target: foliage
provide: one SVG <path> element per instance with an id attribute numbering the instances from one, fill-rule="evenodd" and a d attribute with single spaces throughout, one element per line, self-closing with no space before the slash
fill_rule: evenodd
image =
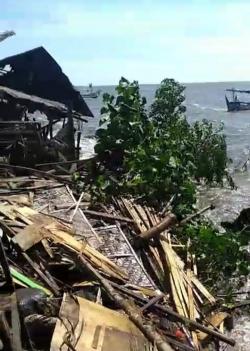
<path id="1" fill-rule="evenodd" d="M 102 116 L 97 134 L 97 143 L 95 149 L 97 156 L 97 161 L 92 179 L 87 179 L 91 186 L 92 194 L 103 200 L 115 195 L 131 195 L 142 200 L 148 204 L 152 204 L 159 210 L 173 197 L 173 212 L 181 217 L 192 211 L 192 207 L 196 200 L 196 184 L 201 183 L 214 183 L 222 185 L 227 172 L 227 154 L 225 137 L 223 133 L 223 125 L 216 126 L 210 121 L 205 120 L 189 124 L 185 116 L 184 97 L 184 86 L 171 79 L 163 80 L 155 95 L 155 99 L 151 106 L 146 106 L 146 99 L 141 97 L 138 82 L 130 82 L 122 77 L 116 89 L 117 97 L 105 93 L 103 99 L 104 105 L 101 111 Z M 229 277 L 236 271 L 240 273 L 246 273 L 248 267 L 243 253 L 240 249 L 244 240 L 242 234 L 230 232 L 225 235 L 221 235 L 209 224 L 203 221 L 190 224 L 176 232 L 178 238 L 184 243 L 191 239 L 190 251 L 196 253 L 201 279 L 211 285 L 216 281 Z"/>
<path id="2" fill-rule="evenodd" d="M 155 99 L 151 106 L 150 113 L 151 117 L 159 123 L 165 124 L 170 123 L 181 116 L 183 116 L 183 113 L 187 110 L 183 104 L 185 100 L 184 94 L 185 87 L 177 82 L 173 79 L 164 79 L 161 83 L 160 88 L 156 91 L 155 95 Z"/>
<path id="3" fill-rule="evenodd" d="M 123 166 L 124 158 L 127 152 L 134 148 L 143 141 L 146 132 L 147 116 L 145 110 L 146 99 L 140 97 L 138 82 L 129 83 L 126 79 L 122 78 L 116 90 L 118 95 L 115 97 L 106 93 L 103 96 L 104 105 L 101 111 L 100 127 L 107 123 L 107 128 L 99 128 L 96 133 L 97 139 L 97 143 L 95 149 L 100 161 L 103 162 L 108 169 L 118 169 Z"/>
<path id="4" fill-rule="evenodd" d="M 228 285 L 228 279 L 232 277 L 234 274 L 241 275 L 245 275 L 249 273 L 249 268 L 245 253 L 242 249 L 248 242 L 248 235 L 242 232 L 237 232 L 229 231 L 225 234 L 218 233 L 218 232 L 210 223 L 203 221 L 198 222 L 186 225 L 184 229 L 178 232 L 178 237 L 182 243 L 187 244 L 188 240 L 190 239 L 191 246 L 189 247 L 189 251 L 195 254 L 199 269 L 199 275 L 203 282 L 211 286 L 217 285 L 218 286 L 226 280 Z"/>
<path id="5" fill-rule="evenodd" d="M 146 99 L 141 97 L 138 82 L 130 82 L 122 77 L 116 90 L 117 97 L 105 93 L 103 98 L 104 106 L 101 111 L 102 117 L 100 123 L 100 128 L 96 131 L 97 141 L 95 150 L 99 161 L 98 175 L 95 181 L 94 188 L 97 194 L 105 197 L 115 194 L 132 194 L 158 205 L 166 202 L 175 194 L 175 211 L 183 214 L 189 211 L 195 200 L 195 183 L 201 181 L 222 183 L 224 177 L 226 173 L 226 166 L 227 160 L 225 139 L 220 129 L 215 129 L 212 123 L 207 121 L 198 122 L 193 125 L 189 124 L 184 114 L 185 110 L 183 103 L 185 99 L 183 94 L 185 87 L 171 79 L 164 79 L 156 92 L 155 99 L 150 108 L 146 110 Z"/>
<path id="6" fill-rule="evenodd" d="M 197 180 L 202 179 L 206 179 L 207 182 L 211 183 L 215 182 L 221 184 L 222 184 L 224 176 L 227 175 L 225 171 L 227 166 L 228 161 L 227 156 L 227 149 L 225 137 L 222 133 L 223 129 L 223 123 L 216 127 L 214 127 L 212 123 L 206 120 L 204 120 L 201 122 L 198 121 L 193 124 L 191 128 L 191 132 L 193 140 L 193 152 L 194 156 L 195 170 L 194 175 Z"/>

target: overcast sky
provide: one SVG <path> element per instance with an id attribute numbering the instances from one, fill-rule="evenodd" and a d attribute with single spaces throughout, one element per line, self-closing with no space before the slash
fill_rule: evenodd
<path id="1" fill-rule="evenodd" d="M 183 82 L 228 81 L 250 80 L 250 1 L 237 0 L 119 0 L 1 0 L 0 30 L 16 30 L 16 36 L 8 39 L 0 44 L 0 57 L 9 56 L 42 45 L 53 55 L 74 84 L 85 85 L 92 81 L 94 85 L 116 84 L 122 75 L 130 79 L 135 79 L 142 83 L 159 83 L 164 77 L 172 77 Z"/>

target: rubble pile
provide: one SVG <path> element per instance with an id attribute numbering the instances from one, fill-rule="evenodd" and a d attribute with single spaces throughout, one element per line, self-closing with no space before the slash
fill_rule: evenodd
<path id="1" fill-rule="evenodd" d="M 12 166 L 1 165 L 0 192 L 0 252 L 1 263 L 0 270 L 1 288 L 0 349 L 8 351 L 33 350 L 63 351 L 124 350 L 206 350 L 212 345 L 215 349 L 220 344 L 235 345 L 234 341 L 224 334 L 224 325 L 230 318 L 228 311 L 222 310 L 217 300 L 199 280 L 195 259 L 182 244 L 171 233 L 171 227 L 183 225 L 177 219 L 175 215 L 166 209 L 163 213 L 156 213 L 152 208 L 144 206 L 133 199 L 125 198 L 114 199 L 112 204 L 92 204 L 86 193 L 75 194 L 70 177 L 57 175 L 36 170 L 24 176 L 15 176 Z M 186 259 L 181 258 L 180 251 L 186 252 Z"/>

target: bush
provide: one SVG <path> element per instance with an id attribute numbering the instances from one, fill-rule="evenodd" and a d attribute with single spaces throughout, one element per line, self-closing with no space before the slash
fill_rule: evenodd
<path id="1" fill-rule="evenodd" d="M 241 275 L 247 275 L 249 272 L 249 263 L 242 247 L 248 244 L 248 233 L 228 231 L 224 234 L 219 233 L 210 223 L 203 220 L 195 223 L 189 224 L 180 230 L 176 234 L 183 244 L 187 244 L 188 240 L 190 239 L 191 246 L 189 248 L 189 252 L 196 255 L 197 264 L 199 268 L 199 276 L 203 282 L 210 286 L 216 286 L 222 289 L 222 285 L 225 279 L 229 287 L 228 281 L 234 274 Z"/>
<path id="2" fill-rule="evenodd" d="M 210 121 L 197 122 L 191 126 L 184 115 L 185 109 L 183 103 L 185 99 L 183 93 L 185 88 L 172 79 L 164 79 L 155 95 L 155 99 L 147 112 L 146 107 L 146 99 L 140 95 L 138 82 L 130 82 L 123 77 L 118 84 L 116 97 L 107 94 L 103 96 L 104 106 L 101 111 L 102 117 L 100 121 L 100 128 L 96 131 L 97 143 L 95 149 L 99 162 L 98 176 L 95 182 L 95 190 L 106 197 L 115 194 L 129 194 L 143 198 L 147 201 L 158 206 L 168 201 L 175 194 L 174 204 L 177 212 L 187 213 L 196 199 L 195 192 L 195 183 L 203 181 L 211 183 L 222 183 L 226 172 L 227 159 L 225 138 L 222 132 L 222 127 L 216 129 Z"/>
<path id="3" fill-rule="evenodd" d="M 225 137 L 223 133 L 223 125 L 216 126 L 212 122 L 205 120 L 190 125 L 185 117 L 184 96 L 184 86 L 171 79 L 164 79 L 155 95 L 155 99 L 150 107 L 146 110 L 146 99 L 141 97 L 138 82 L 130 82 L 122 77 L 116 90 L 118 96 L 104 95 L 104 106 L 101 111 L 102 116 L 97 134 L 97 142 L 95 150 L 97 155 L 97 166 L 92 182 L 92 192 L 100 199 L 108 199 L 113 195 L 129 195 L 142 200 L 148 205 L 152 205 L 158 210 L 162 209 L 169 200 L 173 198 L 173 212 L 181 217 L 192 211 L 192 207 L 196 200 L 196 184 L 201 183 L 217 184 L 222 185 L 227 172 L 227 154 Z M 215 283 L 230 278 L 235 271 L 239 274 L 247 274 L 248 268 L 246 259 L 240 249 L 247 237 L 230 231 L 225 235 L 221 235 L 208 223 L 203 221 L 187 225 L 183 228 L 175 228 L 176 237 L 186 244 L 190 238 L 190 252 L 196 254 L 199 273 L 203 281 L 212 287 Z"/>

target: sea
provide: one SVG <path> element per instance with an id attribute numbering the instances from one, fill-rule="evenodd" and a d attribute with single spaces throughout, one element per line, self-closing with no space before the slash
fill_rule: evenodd
<path id="1" fill-rule="evenodd" d="M 191 123 L 205 119 L 212 121 L 217 125 L 223 122 L 227 144 L 228 156 L 233 162 L 228 166 L 237 188 L 233 190 L 228 186 L 221 188 L 217 187 L 200 189 L 199 198 L 197 206 L 200 208 L 212 203 L 217 207 L 212 211 L 207 212 L 207 217 L 213 221 L 222 232 L 223 230 L 219 222 L 231 221 L 235 220 L 242 209 L 250 207 L 250 161 L 248 162 L 250 158 L 250 111 L 231 112 L 227 112 L 225 100 L 225 90 L 232 87 L 240 89 L 250 89 L 250 82 L 218 82 L 214 83 L 183 83 L 186 87 L 185 94 L 186 115 L 189 122 Z M 100 118 L 100 110 L 102 106 L 102 94 L 107 92 L 115 95 L 115 86 L 96 86 L 95 90 L 101 90 L 101 95 L 95 99 L 85 99 L 95 118 L 88 118 L 88 123 L 83 126 L 81 145 L 81 151 L 82 157 L 87 158 L 94 154 L 95 136 L 95 132 L 98 127 Z M 230 336 L 236 339 L 238 345 L 234 348 L 227 348 L 227 350 L 234 350 L 249 351 L 250 335 L 250 320 L 249 315 L 244 314 L 236 320 L 235 326 Z M 148 105 L 153 102 L 156 90 L 159 85 L 140 85 L 141 95 L 146 97 Z M 242 290 L 250 292 L 250 277 Z M 83 87 L 77 87 L 82 92 L 87 88 Z M 243 165 L 248 165 L 249 162 L 249 167 L 243 167 Z"/>
<path id="2" fill-rule="evenodd" d="M 229 166 L 229 170 L 238 189 L 232 191 L 227 186 L 223 189 L 217 188 L 211 188 L 202 189 L 201 194 L 204 192 L 204 200 L 201 195 L 200 204 L 205 206 L 206 202 L 214 202 L 217 208 L 210 215 L 215 222 L 233 220 L 241 210 L 246 207 L 250 207 L 250 160 L 250 125 L 250 111 L 231 112 L 227 112 L 225 98 L 226 89 L 234 87 L 240 89 L 250 89 L 250 82 L 221 82 L 217 83 L 190 83 L 184 84 L 186 88 L 185 93 L 186 116 L 190 123 L 206 119 L 214 122 L 215 126 L 223 123 L 227 144 L 228 156 L 232 162 Z M 81 151 L 81 157 L 86 158 L 93 155 L 95 143 L 95 132 L 99 125 L 100 115 L 100 110 L 102 106 L 102 97 L 103 93 L 115 94 L 115 86 L 96 86 L 94 89 L 102 91 L 100 95 L 97 99 L 89 98 L 85 99 L 95 118 L 88 118 L 88 123 L 84 124 L 82 128 Z M 153 102 L 156 90 L 160 85 L 140 85 L 141 95 L 146 97 L 148 106 Z M 87 88 L 83 87 L 77 87 L 82 92 Z"/>
<path id="3" fill-rule="evenodd" d="M 186 116 L 191 123 L 198 120 L 206 119 L 211 120 L 217 123 L 223 122 L 224 126 L 224 131 L 227 137 L 228 153 L 236 165 L 242 161 L 244 162 L 244 157 L 248 155 L 250 151 L 250 111 L 234 112 L 229 113 L 226 109 L 225 96 L 225 89 L 233 87 L 244 89 L 250 89 L 250 82 L 227 82 L 225 83 L 193 83 L 183 84 L 186 86 L 185 95 L 186 98 L 185 103 L 187 109 Z M 102 106 L 102 97 L 103 93 L 115 94 L 115 86 L 96 86 L 95 90 L 102 90 L 100 95 L 97 99 L 89 98 L 85 99 L 95 117 L 88 119 L 88 123 L 83 127 L 83 134 L 84 138 L 92 138 L 95 134 L 96 129 L 98 128 L 100 115 L 100 110 Z M 153 101 L 156 89 L 160 86 L 156 85 L 140 85 L 141 95 L 146 97 L 149 106 Z M 91 142 L 88 149 L 88 145 L 84 145 L 83 152 L 93 152 Z M 79 91 L 84 91 L 85 87 L 78 87 Z"/>

